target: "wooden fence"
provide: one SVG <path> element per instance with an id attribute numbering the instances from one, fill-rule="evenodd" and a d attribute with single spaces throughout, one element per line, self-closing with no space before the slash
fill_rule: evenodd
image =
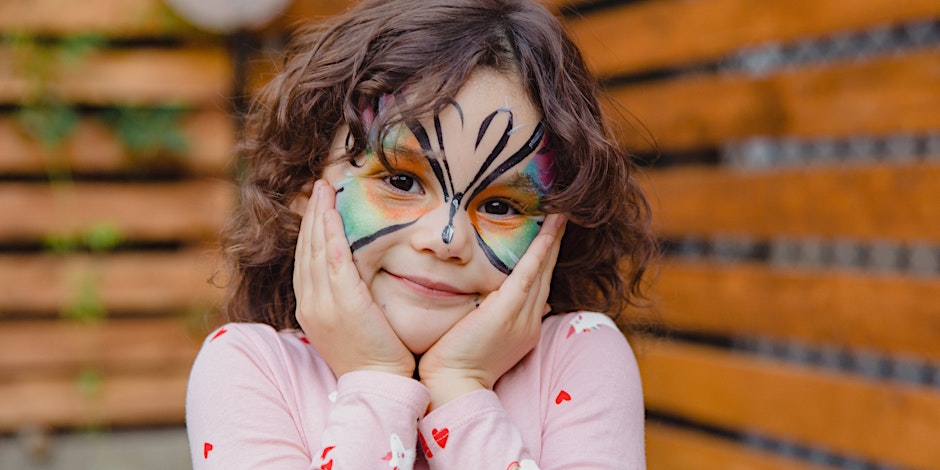
<path id="1" fill-rule="evenodd" d="M 636 338 L 648 411 L 647 457 L 651 469 L 776 469 L 887 468 L 940 469 L 940 229 L 940 3 L 930 0 L 727 0 L 561 1 L 548 2 L 562 17 L 613 99 L 622 143 L 646 163 L 642 179 L 655 205 L 655 227 L 667 250 L 653 291 L 661 332 Z M 93 425 L 181 424 L 186 374 L 219 293 L 206 283 L 213 266 L 210 247 L 233 201 L 230 167 L 236 125 L 230 118 L 234 63 L 225 38 L 198 33 L 171 15 L 159 0 L 94 0 L 77 4 L 43 0 L 0 2 L 0 31 L 14 38 L 0 48 L 0 384 L 0 432 L 9 433 L 31 424 L 70 429 Z M 128 145 L 108 110 L 170 113 L 187 146 L 155 153 Z M 258 84 L 268 75 L 264 45 L 273 45 L 293 21 L 331 15 L 351 2 L 299 0 L 271 28 L 255 36 L 257 53 L 246 81 Z M 51 106 L 34 95 L 37 86 L 76 113 L 75 123 L 63 139 L 43 145 L 23 129 L 31 110 Z M 106 40 L 66 65 L 36 72 L 21 51 L 34 43 L 48 47 L 91 30 Z M 95 237 L 121 241 L 97 249 Z"/>
<path id="2" fill-rule="evenodd" d="M 187 373 L 218 301 L 219 291 L 207 283 L 214 269 L 214 240 L 234 201 L 231 167 L 236 130 L 231 114 L 233 67 L 225 38 L 200 33 L 177 18 L 159 0 L 27 1 L 11 0 L 0 3 L 0 173 L 0 398 L 0 434 L 14 433 L 24 429 L 108 429 L 112 427 L 182 424 Z"/>
<path id="3" fill-rule="evenodd" d="M 613 98 L 628 111 L 621 122 L 623 143 L 642 157 L 661 153 L 646 171 L 646 187 L 655 201 L 655 227 L 668 249 L 655 290 L 665 333 L 637 341 L 648 412 L 648 456 L 650 469 L 695 468 L 940 468 L 940 361 L 940 81 L 940 3 L 927 1 L 828 1 L 652 0 L 584 9 L 568 15 L 568 24 Z"/>

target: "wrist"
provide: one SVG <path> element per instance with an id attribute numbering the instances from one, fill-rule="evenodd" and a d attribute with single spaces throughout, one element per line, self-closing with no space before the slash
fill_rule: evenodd
<path id="1" fill-rule="evenodd" d="M 470 377 L 454 377 L 426 378 L 422 377 L 421 382 L 428 390 L 430 394 L 430 404 L 427 412 L 432 411 L 464 395 L 475 391 L 489 389 L 480 380 Z"/>
<path id="2" fill-rule="evenodd" d="M 384 365 L 364 365 L 348 371 L 346 372 L 361 371 L 366 371 L 386 373 L 409 378 L 413 378 L 414 374 L 414 369 L 400 366 Z"/>

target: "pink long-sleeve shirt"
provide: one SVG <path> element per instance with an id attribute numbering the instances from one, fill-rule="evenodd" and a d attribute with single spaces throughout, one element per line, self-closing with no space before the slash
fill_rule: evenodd
<path id="1" fill-rule="evenodd" d="M 483 390 L 466 394 L 426 414 L 430 398 L 428 390 L 417 380 L 385 373 L 363 371 L 347 373 L 338 380 L 300 330 L 277 331 L 264 324 L 234 323 L 225 325 L 208 336 L 193 366 L 187 397 L 187 425 L 194 469 L 465 469 L 644 469 L 645 464 L 642 392 L 636 360 L 625 338 L 606 315 L 583 312 L 552 316 L 543 321 L 540 343 L 496 383 L 493 391 Z"/>

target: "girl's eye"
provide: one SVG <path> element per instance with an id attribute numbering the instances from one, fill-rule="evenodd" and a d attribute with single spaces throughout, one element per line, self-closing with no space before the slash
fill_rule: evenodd
<path id="1" fill-rule="evenodd" d="M 484 202 L 478 207 L 480 211 L 487 214 L 504 216 L 509 215 L 515 215 L 519 213 L 512 205 L 505 201 L 497 199 L 492 199 Z"/>
<path id="2" fill-rule="evenodd" d="M 404 174 L 399 174 L 397 175 L 392 175 L 387 177 L 386 180 L 389 184 L 400 191 L 409 192 L 416 192 L 420 190 L 420 188 L 415 180 L 415 178 Z"/>

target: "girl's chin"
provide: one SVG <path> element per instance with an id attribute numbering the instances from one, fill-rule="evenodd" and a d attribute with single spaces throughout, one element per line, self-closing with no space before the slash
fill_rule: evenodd
<path id="1" fill-rule="evenodd" d="M 402 333 L 397 330 L 393 329 L 407 348 L 413 353 L 419 355 L 424 353 L 434 345 L 443 335 L 447 331 L 438 333 L 425 331 L 426 332 L 420 332 L 410 331 Z"/>
<path id="2" fill-rule="evenodd" d="M 439 312 L 431 317 L 426 314 L 402 314 L 402 312 L 385 312 L 392 329 L 406 347 L 414 354 L 423 354 L 429 349 L 455 325 L 467 312 Z"/>
<path id="3" fill-rule="evenodd" d="M 373 293 L 376 303 L 381 306 L 392 329 L 407 348 L 415 354 L 423 354 L 429 349 L 455 325 L 468 314 L 476 308 L 475 298 L 467 298 L 456 301 L 452 299 L 435 302 L 424 299 L 415 300 L 408 292 L 403 293 L 392 290 L 381 290 Z"/>

